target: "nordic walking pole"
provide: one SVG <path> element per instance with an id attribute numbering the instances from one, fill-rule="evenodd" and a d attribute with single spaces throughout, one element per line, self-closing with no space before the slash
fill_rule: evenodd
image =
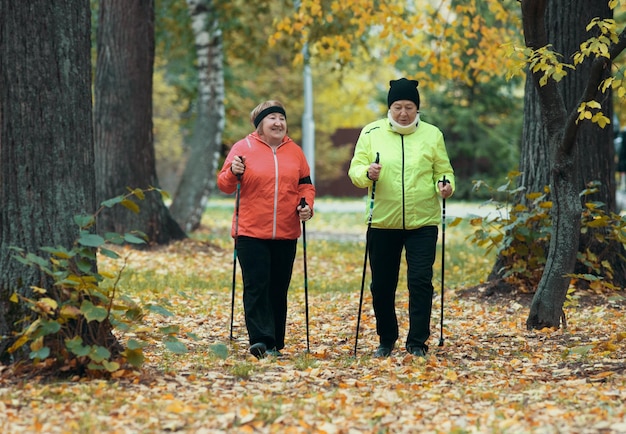
<path id="1" fill-rule="evenodd" d="M 438 346 L 443 346 L 444 344 L 443 330 L 444 312 L 444 288 L 445 266 L 445 233 L 446 225 L 445 221 L 446 215 L 446 200 L 444 197 L 442 200 L 442 268 L 441 266 L 442 272 L 441 281 L 442 286 L 441 291 L 441 301 L 440 324 L 440 338 Z M 449 183 L 444 174 L 443 181 L 444 186 Z"/>
<path id="2" fill-rule="evenodd" d="M 233 341 L 233 333 L 234 311 L 235 296 L 236 276 L 237 245 L 238 237 L 239 206 L 240 198 L 241 178 L 241 174 L 236 176 L 238 179 L 236 191 L 235 208 L 235 222 L 234 245 L 233 263 L 232 280 L 231 306 L 230 325 L 230 340 Z"/>
<path id="3" fill-rule="evenodd" d="M 366 241 L 364 258 L 362 278 L 360 293 L 359 307 L 358 311 L 356 331 L 354 350 L 354 355 L 356 358 L 358 344 L 358 340 L 362 308 L 364 292 L 364 286 L 365 282 L 368 251 L 371 224 L 372 222 L 373 210 L 375 195 L 376 181 L 374 181 L 372 187 L 370 202 L 370 206 L 368 220 L 368 225 L 366 235 Z M 377 151 L 375 163 L 379 164 L 379 154 Z"/>
<path id="4" fill-rule="evenodd" d="M 309 341 L 309 319 L 308 296 L 308 286 L 307 263 L 307 253 L 306 246 L 307 248 L 306 237 L 306 225 L 304 219 L 302 222 L 303 248 L 303 254 L 304 276 L 305 307 L 306 329 L 306 348 L 307 353 L 310 352 Z M 308 205 L 304 197 L 302 197 L 300 202 L 300 206 L 304 207 Z"/>

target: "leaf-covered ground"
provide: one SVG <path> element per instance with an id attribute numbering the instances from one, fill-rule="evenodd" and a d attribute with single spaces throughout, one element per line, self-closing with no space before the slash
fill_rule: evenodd
<path id="1" fill-rule="evenodd" d="M 440 279 L 436 282 L 430 350 L 426 360 L 407 355 L 400 340 L 391 358 L 382 360 L 370 357 L 378 344 L 370 296 L 366 288 L 357 356 L 353 355 L 364 245 L 358 240 L 340 242 L 335 224 L 317 228 L 312 221 L 308 248 L 310 353 L 306 353 L 306 328 L 301 249 L 298 253 L 290 295 L 287 341 L 284 357 L 259 360 L 249 355 L 242 310 L 240 272 L 236 290 L 234 340 L 229 341 L 232 259 L 230 240 L 215 228 L 225 231 L 229 222 L 213 218 L 213 229 L 203 241 L 189 240 L 164 248 L 131 253 L 123 284 L 135 291 L 134 296 L 143 300 L 162 299 L 176 315 L 148 317 L 148 327 L 178 325 L 188 336 L 184 341 L 189 350 L 186 354 L 170 354 L 158 341 L 151 347 L 145 368 L 141 372 L 121 371 L 115 380 L 80 379 L 56 380 L 13 376 L 10 368 L 3 368 L 0 386 L 0 431 L 4 433 L 163 433 L 170 432 L 193 433 L 414 433 L 626 433 L 626 323 L 623 304 L 596 297 L 567 309 L 568 329 L 560 330 L 526 331 L 529 296 L 485 297 L 479 286 L 465 291 L 461 282 L 474 280 L 472 269 L 484 269 L 488 266 L 478 254 L 465 257 L 459 249 L 449 267 L 451 289 L 445 291 L 444 346 L 439 346 Z M 397 302 L 402 341 L 407 331 L 407 295 L 401 279 Z M 358 234 L 362 226 L 341 232 Z M 101 266 L 116 268 L 105 261 Z"/>

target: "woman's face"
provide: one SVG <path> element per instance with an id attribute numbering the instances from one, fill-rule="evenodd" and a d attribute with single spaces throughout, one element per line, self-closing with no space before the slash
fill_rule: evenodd
<path id="1" fill-rule="evenodd" d="M 274 144 L 282 142 L 287 130 L 287 126 L 286 117 L 280 113 L 271 113 L 264 118 L 263 119 L 261 125 L 261 136 L 265 138 L 269 143 Z"/>
<path id="2" fill-rule="evenodd" d="M 417 107 L 415 103 L 409 100 L 398 100 L 393 103 L 390 107 L 391 115 L 393 120 L 399 124 L 405 126 L 411 124 L 416 118 L 418 112 Z"/>

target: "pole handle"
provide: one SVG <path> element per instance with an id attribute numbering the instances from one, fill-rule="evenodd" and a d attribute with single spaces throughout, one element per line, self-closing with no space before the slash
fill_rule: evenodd
<path id="1" fill-rule="evenodd" d="M 244 169 L 245 167 L 245 157 L 241 155 L 237 155 L 236 157 L 239 157 L 244 165 Z M 238 181 L 241 181 L 241 179 L 243 175 L 243 174 L 244 173 L 236 175 Z"/>

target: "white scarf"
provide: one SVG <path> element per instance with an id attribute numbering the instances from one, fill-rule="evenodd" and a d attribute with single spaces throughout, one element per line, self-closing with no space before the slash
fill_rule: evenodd
<path id="1" fill-rule="evenodd" d="M 388 114 L 388 120 L 390 123 L 392 130 L 397 133 L 404 135 L 410 134 L 414 132 L 419 124 L 420 120 L 420 116 L 419 112 L 417 113 L 414 121 L 407 125 L 402 125 L 397 122 L 392 118 L 391 112 L 389 109 Z"/>

